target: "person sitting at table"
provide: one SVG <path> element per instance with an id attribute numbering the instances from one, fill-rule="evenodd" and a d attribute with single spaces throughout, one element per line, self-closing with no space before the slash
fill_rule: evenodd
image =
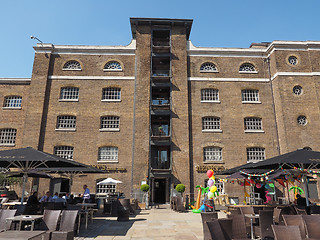
<path id="1" fill-rule="evenodd" d="M 299 194 L 296 195 L 297 199 L 296 202 L 298 206 L 299 208 L 299 206 L 304 207 L 306 207 L 307 203 L 306 202 L 306 198 L 303 197 Z M 309 202 L 310 204 L 310 201 Z"/>
<path id="2" fill-rule="evenodd" d="M 87 202 L 86 203 L 90 202 L 90 191 L 88 187 L 86 186 L 88 185 L 83 185 L 84 192 L 82 198 L 83 196 L 83 202 Z"/>
<path id="3" fill-rule="evenodd" d="M 48 192 L 50 191 L 46 192 L 46 194 L 41 198 L 39 202 L 41 203 L 44 202 L 53 202 L 50 192 Z"/>
<path id="4" fill-rule="evenodd" d="M 58 203 L 59 202 L 66 203 L 66 201 L 63 197 L 63 195 L 64 194 L 60 193 L 57 198 L 54 199 L 54 202 Z"/>
<path id="5" fill-rule="evenodd" d="M 58 193 L 59 192 L 55 192 L 54 197 L 53 195 L 52 199 L 55 203 L 55 200 L 59 198 Z"/>

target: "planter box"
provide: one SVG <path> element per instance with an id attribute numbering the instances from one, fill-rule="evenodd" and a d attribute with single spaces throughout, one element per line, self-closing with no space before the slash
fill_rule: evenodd
<path id="1" fill-rule="evenodd" d="M 144 209 L 145 211 L 146 207 L 146 203 L 138 203 L 139 210 L 140 209 Z"/>

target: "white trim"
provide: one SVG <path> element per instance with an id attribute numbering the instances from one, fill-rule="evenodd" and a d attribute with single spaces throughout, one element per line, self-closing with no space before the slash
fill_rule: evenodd
<path id="1" fill-rule="evenodd" d="M 65 76 L 49 75 L 48 78 L 54 80 L 133 80 L 136 78 L 133 76 Z"/>
<path id="2" fill-rule="evenodd" d="M 2 143 L 4 144 L 0 144 L 1 147 L 11 147 L 15 146 L 15 142 L 14 144 L 10 144 Z"/>
<path id="3" fill-rule="evenodd" d="M 261 104 L 261 101 L 242 101 L 242 104 Z"/>
<path id="4" fill-rule="evenodd" d="M 3 110 L 20 110 L 23 108 L 21 107 L 2 107 Z"/>
<path id="5" fill-rule="evenodd" d="M 75 132 L 76 130 L 76 128 L 61 128 L 57 129 L 56 127 L 55 131 L 70 132 Z"/>
<path id="6" fill-rule="evenodd" d="M 281 76 L 320 76 L 320 72 L 279 72 L 275 73 L 272 77 L 271 80 L 274 80 L 276 77 Z"/>
<path id="7" fill-rule="evenodd" d="M 121 72 L 124 70 L 120 69 L 103 69 L 104 72 Z"/>
<path id="8" fill-rule="evenodd" d="M 188 77 L 188 80 L 191 81 L 215 81 L 238 82 L 269 82 L 269 79 L 267 78 L 216 78 L 198 77 Z"/>
<path id="9" fill-rule="evenodd" d="M 121 102 L 121 99 L 113 99 L 115 100 L 111 99 L 102 99 L 101 102 Z"/>
<path id="10" fill-rule="evenodd" d="M 100 127 L 99 131 L 102 132 L 118 132 L 121 130 L 118 128 L 103 128 L 101 129 Z"/>
<path id="11" fill-rule="evenodd" d="M 244 130 L 245 133 L 264 133 L 264 130 Z"/>
<path id="12" fill-rule="evenodd" d="M 117 161 L 113 160 L 114 161 L 110 160 L 97 160 L 97 163 L 119 163 L 119 160 L 115 160 Z"/>
<path id="13" fill-rule="evenodd" d="M 31 82 L 31 78 L 0 78 L 0 83 L 3 84 L 7 84 L 5 83 L 10 84 L 30 84 Z"/>
<path id="14" fill-rule="evenodd" d="M 82 71 L 82 69 L 70 69 L 64 68 L 61 70 L 66 71 Z"/>
<path id="15" fill-rule="evenodd" d="M 256 74 L 259 72 L 255 71 L 239 71 L 240 74 Z"/>
<path id="16" fill-rule="evenodd" d="M 198 72 L 203 73 L 218 73 L 219 71 L 218 70 L 204 71 L 206 70 L 201 70 Z"/>
<path id="17" fill-rule="evenodd" d="M 79 102 L 79 99 L 59 99 L 59 102 Z"/>
<path id="18" fill-rule="evenodd" d="M 221 101 L 219 100 L 211 100 L 213 101 L 207 100 L 201 100 L 201 103 L 221 103 Z"/>
<path id="19" fill-rule="evenodd" d="M 205 129 L 201 131 L 205 133 L 210 133 L 214 132 L 218 133 L 222 133 L 222 130 L 220 129 Z"/>

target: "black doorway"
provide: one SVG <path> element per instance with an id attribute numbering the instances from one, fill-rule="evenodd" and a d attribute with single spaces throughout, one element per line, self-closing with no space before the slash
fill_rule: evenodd
<path id="1" fill-rule="evenodd" d="M 154 202 L 157 203 L 165 203 L 166 201 L 166 180 L 164 179 L 155 179 L 154 182 Z"/>

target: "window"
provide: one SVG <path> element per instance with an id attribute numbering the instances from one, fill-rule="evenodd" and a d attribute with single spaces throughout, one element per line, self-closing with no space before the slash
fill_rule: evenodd
<path id="1" fill-rule="evenodd" d="M 100 125 L 100 129 L 103 130 L 111 130 L 109 131 L 115 130 L 119 130 L 120 122 L 120 117 L 116 116 L 103 116 L 105 117 L 101 117 Z"/>
<path id="2" fill-rule="evenodd" d="M 121 89 L 119 88 L 104 88 L 102 92 L 102 101 L 120 101 L 121 99 Z"/>
<path id="3" fill-rule="evenodd" d="M 81 66 L 79 62 L 74 60 L 70 60 L 72 61 L 68 61 L 63 67 L 63 70 L 81 70 Z"/>
<path id="4" fill-rule="evenodd" d="M 225 193 L 224 190 L 224 182 L 219 180 L 220 179 L 215 179 L 215 185 L 217 188 L 217 192 L 220 194 L 218 195 L 223 194 Z M 208 187 L 208 180 L 207 178 L 204 182 L 204 186 Z"/>
<path id="5" fill-rule="evenodd" d="M 200 68 L 200 72 L 217 72 L 217 68 L 216 67 L 213 63 L 207 62 L 205 63 L 203 63 Z"/>
<path id="6" fill-rule="evenodd" d="M 218 117 L 203 117 L 202 120 L 202 131 L 216 131 L 216 130 L 220 131 L 220 118 Z"/>
<path id="7" fill-rule="evenodd" d="M 22 97 L 20 96 L 7 96 L 6 98 L 5 96 L 4 103 L 3 107 L 6 108 L 16 108 L 20 109 L 21 107 Z"/>
<path id="8" fill-rule="evenodd" d="M 119 162 L 118 161 L 118 148 L 116 147 L 112 147 L 109 146 L 105 147 L 100 147 L 99 150 L 98 157 L 98 161 Z"/>
<path id="9" fill-rule="evenodd" d="M 301 117 L 300 115 L 297 119 L 298 124 L 302 126 L 308 125 L 307 124 L 307 118 L 306 117 L 301 115 Z"/>
<path id="10" fill-rule="evenodd" d="M 79 98 L 79 88 L 75 87 L 63 87 L 62 89 L 61 87 L 60 96 L 60 100 L 73 101 L 78 100 Z"/>
<path id="11" fill-rule="evenodd" d="M 16 138 L 16 134 L 17 130 L 16 129 L 8 128 L 6 129 L 0 129 L 0 145 L 5 145 L 14 146 L 15 144 Z"/>
<path id="12" fill-rule="evenodd" d="M 294 86 L 293 89 L 293 93 L 298 96 L 302 94 L 303 90 L 302 92 L 302 87 L 298 85 L 296 86 Z"/>
<path id="13" fill-rule="evenodd" d="M 73 160 L 73 156 L 74 148 L 69 146 L 56 146 L 58 147 L 54 147 L 54 154 L 62 158 L 64 158 L 69 160 Z"/>
<path id="14" fill-rule="evenodd" d="M 204 148 L 204 162 L 219 161 L 223 160 L 222 159 L 222 149 L 218 147 L 208 147 Z"/>
<path id="15" fill-rule="evenodd" d="M 122 68 L 120 63 L 116 61 L 110 61 L 112 62 L 108 62 L 104 67 L 104 71 L 122 71 Z"/>
<path id="16" fill-rule="evenodd" d="M 260 103 L 259 98 L 259 92 L 258 90 L 248 89 L 244 89 L 246 90 L 242 90 L 242 102 L 244 103 L 249 102 L 247 103 L 252 102 Z"/>
<path id="17" fill-rule="evenodd" d="M 253 117 L 246 117 L 248 118 L 244 118 L 244 122 L 245 132 L 261 132 L 262 130 L 262 120 L 261 118 Z"/>
<path id="18" fill-rule="evenodd" d="M 64 116 L 58 116 L 57 119 L 57 123 L 56 128 L 59 129 L 63 129 L 72 130 L 76 128 L 76 116 L 72 116 L 66 115 Z"/>
<path id="19" fill-rule="evenodd" d="M 256 147 L 250 147 L 252 148 L 247 148 L 247 162 L 255 162 L 263 160 L 265 160 L 265 150 L 264 148 Z"/>
<path id="20" fill-rule="evenodd" d="M 297 65 L 298 63 L 298 59 L 294 56 L 290 56 L 288 59 L 289 64 L 293 65 Z"/>
<path id="21" fill-rule="evenodd" d="M 246 64 L 242 64 L 239 69 L 239 72 L 250 73 L 256 73 L 256 69 L 255 69 L 254 65 L 253 65 L 249 63 L 244 63 Z"/>
<path id="22" fill-rule="evenodd" d="M 217 89 L 201 89 L 201 102 L 219 102 L 219 90 Z"/>

